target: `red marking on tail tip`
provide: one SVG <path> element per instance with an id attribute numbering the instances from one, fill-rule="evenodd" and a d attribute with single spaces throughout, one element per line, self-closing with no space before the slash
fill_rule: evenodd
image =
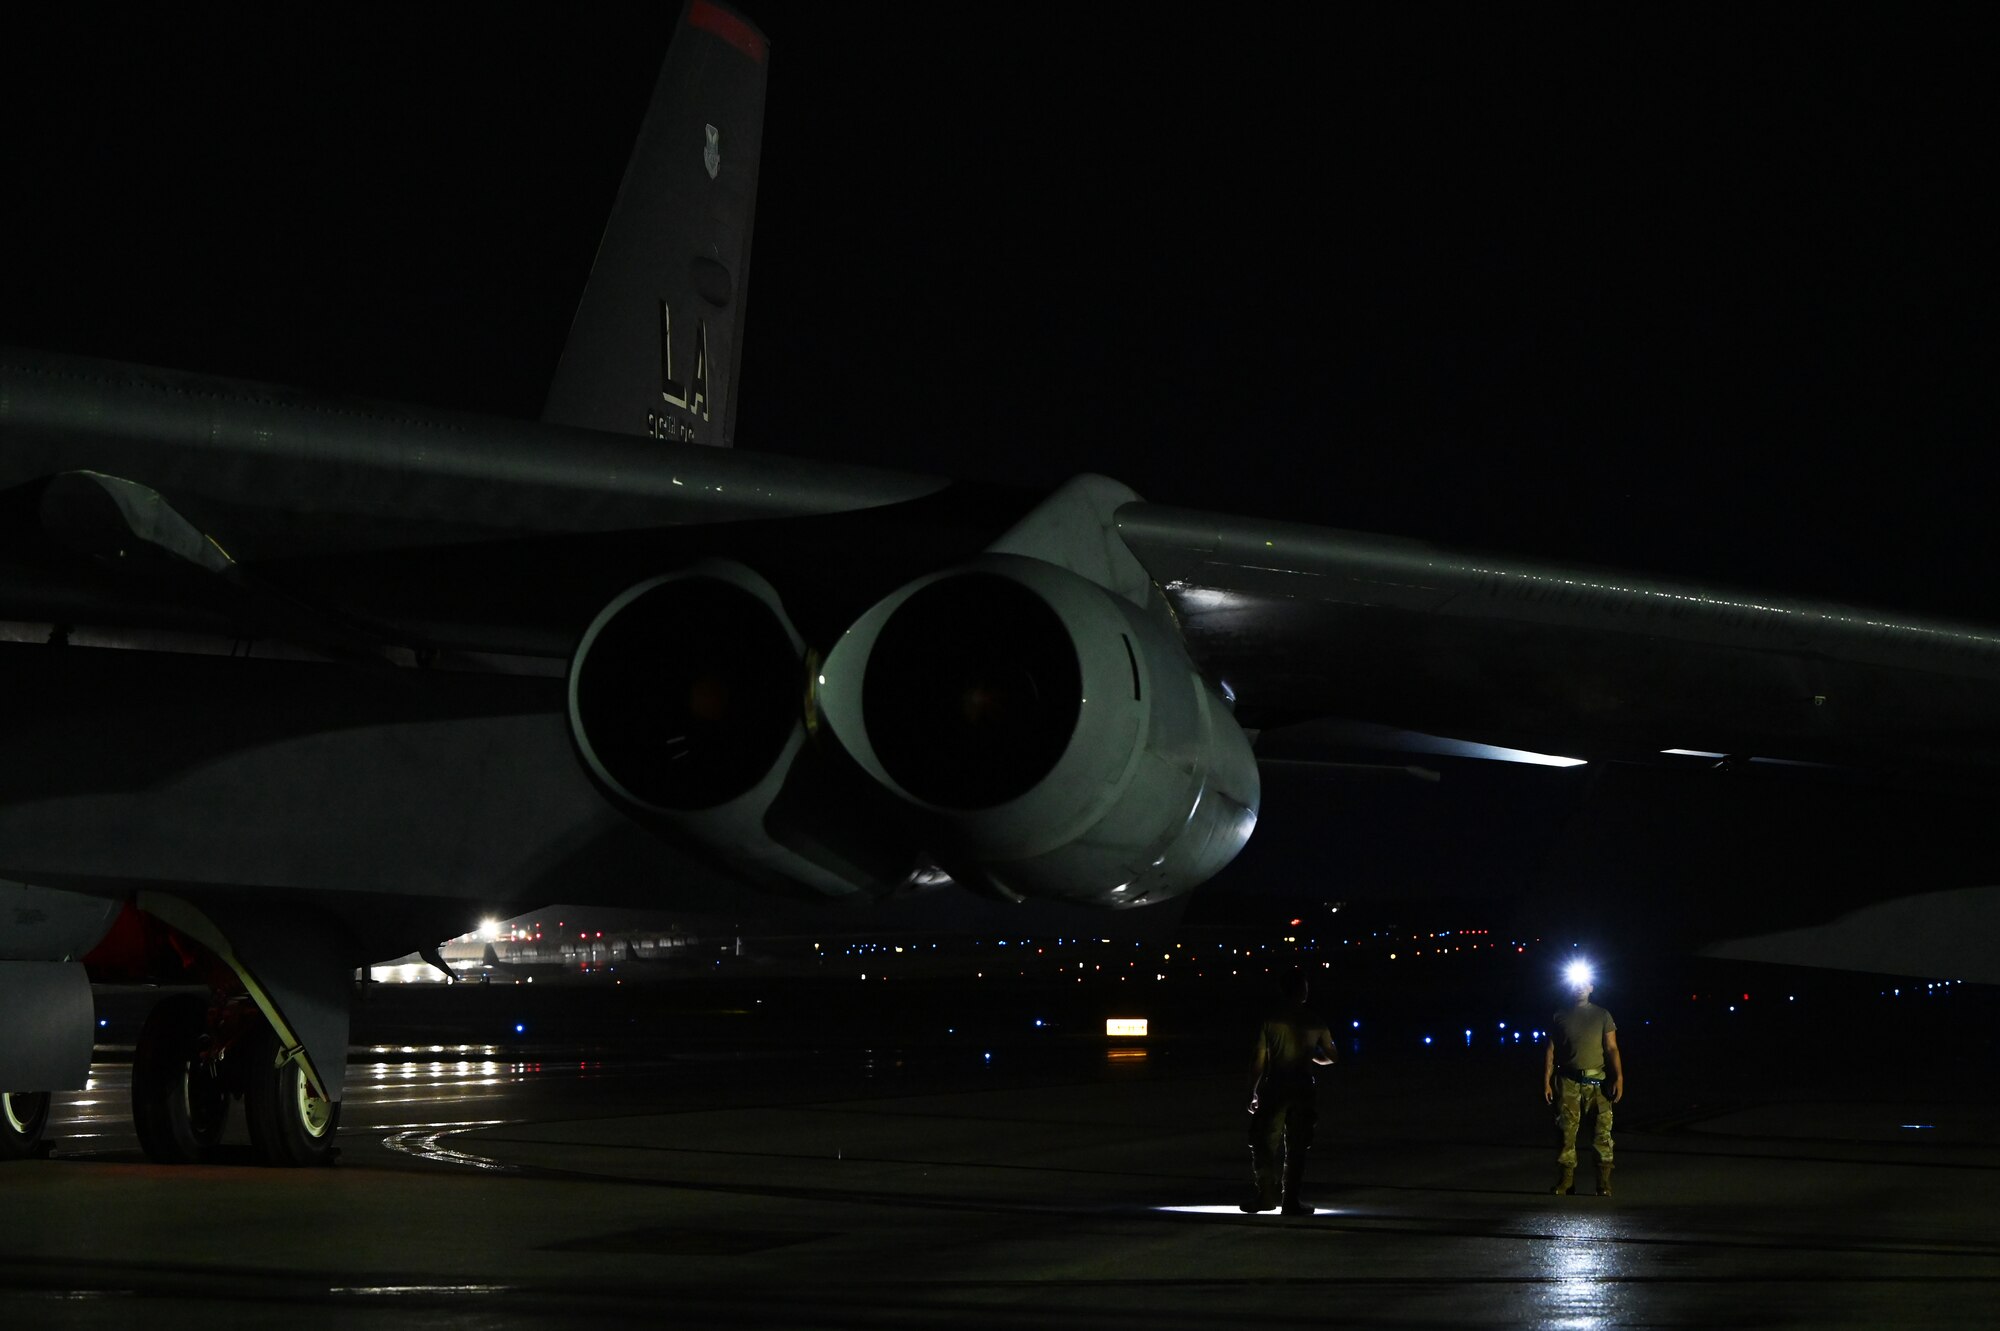
<path id="1" fill-rule="evenodd" d="M 693 0 L 687 15 L 687 25 L 707 32 L 723 40 L 757 63 L 764 63 L 768 43 L 762 33 L 744 19 L 709 0 Z"/>

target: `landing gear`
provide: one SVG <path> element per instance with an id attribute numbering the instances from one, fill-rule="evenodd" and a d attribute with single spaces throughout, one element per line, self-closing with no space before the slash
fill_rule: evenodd
<path id="1" fill-rule="evenodd" d="M 14 1092 L 0 1094 L 0 1159 L 21 1159 L 37 1154 L 42 1134 L 47 1122 L 51 1098 L 48 1092 Z"/>
<path id="2" fill-rule="evenodd" d="M 316 1094 L 298 1056 L 282 1057 L 278 1039 L 263 1016 L 242 998 L 215 1006 L 206 995 L 184 995 L 161 1002 L 148 1017 L 134 1054 L 132 1099 L 135 1127 L 146 1154 L 157 1162 L 175 1164 L 214 1158 L 227 1122 L 230 1098 L 241 1097 L 254 1153 L 262 1163 L 281 1166 L 330 1164 L 339 1105 Z"/>
<path id="3" fill-rule="evenodd" d="M 142 891 L 76 970 L 82 1066 L 88 1069 L 91 983 L 171 986 L 150 1011 L 133 1054 L 132 1106 L 135 1130 L 148 1157 L 167 1164 L 219 1158 L 232 1099 L 242 1099 L 253 1157 L 267 1164 L 291 1166 L 331 1163 L 339 1104 L 314 1090 L 316 1084 L 338 1094 L 343 1081 L 355 944 L 340 920 L 259 902 L 220 898 L 203 906 L 164 892 Z M 11 1012 L 9 990 L 0 983 L 0 1016 Z M 10 963 L 0 963 L 0 981 L 8 980 Z"/>
<path id="4" fill-rule="evenodd" d="M 246 1117 L 252 1141 L 263 1163 L 280 1166 L 310 1166 L 331 1164 L 338 1150 L 333 1145 L 341 1105 L 317 1094 L 298 1057 L 285 1058 L 270 1027 L 260 1023 L 255 1031 L 247 1034 L 240 1047 Z"/>
<path id="5" fill-rule="evenodd" d="M 220 1077 L 220 1062 L 209 1032 L 209 1005 L 205 998 L 191 995 L 165 1000 L 153 1010 L 141 1032 L 134 1055 L 132 1078 L 133 1119 L 143 1149 L 151 1160 L 169 1164 L 190 1163 L 209 1156 L 221 1140 L 228 1113 L 229 1095 Z"/>

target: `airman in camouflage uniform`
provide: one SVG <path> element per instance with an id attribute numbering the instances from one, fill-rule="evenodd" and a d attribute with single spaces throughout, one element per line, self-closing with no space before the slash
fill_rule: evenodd
<path id="1" fill-rule="evenodd" d="M 1545 1049 L 1544 1102 L 1556 1104 L 1561 1143 L 1558 1159 L 1560 1173 L 1552 1192 L 1558 1195 L 1571 1194 L 1577 1158 L 1576 1140 L 1583 1115 L 1594 1110 L 1596 1117 L 1593 1142 L 1598 1161 L 1598 1194 L 1610 1196 L 1613 1164 L 1613 1105 L 1623 1098 L 1622 1058 L 1617 1043 L 1615 1021 L 1608 1011 L 1589 1002 L 1594 983 L 1584 978 L 1574 983 L 1575 1004 L 1554 1014 Z"/>
<path id="2" fill-rule="evenodd" d="M 1316 1123 L 1314 1067 L 1332 1064 L 1338 1056 L 1326 1023 L 1305 1007 L 1309 989 L 1306 971 L 1294 968 L 1283 981 L 1283 1005 L 1262 1023 L 1254 1056 L 1249 1134 L 1256 1194 L 1239 1208 L 1247 1214 L 1281 1208 L 1285 1215 L 1312 1215 L 1315 1209 L 1300 1198 L 1299 1191 Z"/>

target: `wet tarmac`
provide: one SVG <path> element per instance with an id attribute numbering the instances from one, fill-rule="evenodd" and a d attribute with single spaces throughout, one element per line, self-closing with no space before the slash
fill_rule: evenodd
<path id="1" fill-rule="evenodd" d="M 252 1166 L 238 1136 L 214 1164 L 174 1168 L 145 1163 L 126 1118 L 128 1071 L 108 1042 L 89 1090 L 62 1097 L 53 1158 L 0 1168 L 0 1326 L 335 1325 L 385 1315 L 394 1326 L 481 1327 L 662 1323 L 808 1326 L 1293 1325 L 1774 1326 L 1990 1324 L 2000 1270 L 2000 1111 L 1977 1068 L 1929 1077 L 1837 1032 L 1818 1042 L 1761 1041 L 1758 1076 L 1729 1062 L 1746 1048 L 1627 1023 L 1629 1093 L 1619 1113 L 1616 1196 L 1548 1196 L 1553 1148 L 1533 1046 L 1363 1047 L 1326 1077 L 1305 1219 L 1237 1212 L 1246 1191 L 1241 1051 L 1208 1034 L 1135 1041 L 1072 1028 L 1013 1039 L 871 1045 L 729 1008 L 685 1014 L 674 1039 L 543 1039 L 480 1019 L 476 1038 L 442 1039 L 460 1000 L 446 993 L 371 1025 L 353 1051 L 336 1168 L 285 1172 Z M 587 1026 L 592 998 L 557 1026 Z M 431 1038 L 381 1038 L 390 1026 Z"/>

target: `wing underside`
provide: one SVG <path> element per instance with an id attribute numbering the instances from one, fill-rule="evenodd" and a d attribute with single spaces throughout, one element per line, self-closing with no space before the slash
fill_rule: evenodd
<path id="1" fill-rule="evenodd" d="M 2000 746 L 2000 630 L 1781 596 L 1739 592 L 1654 577 L 1456 551 L 1407 540 L 1132 503 L 1118 512 L 1118 531 L 1172 603 L 1195 661 L 1231 690 L 1248 725 L 1280 728 L 1328 717 L 1557 755 L 1655 760 L 1674 751 L 1897 769 L 1989 768 Z"/>

